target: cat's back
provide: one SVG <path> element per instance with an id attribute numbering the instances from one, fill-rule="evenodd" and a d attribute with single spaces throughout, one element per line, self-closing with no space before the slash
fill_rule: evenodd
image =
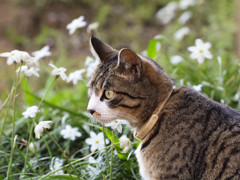
<path id="1" fill-rule="evenodd" d="M 174 90 L 171 97 L 160 115 L 159 122 L 155 128 L 142 144 L 142 158 L 149 157 L 146 161 L 148 166 L 154 166 L 154 161 L 160 170 L 158 179 L 209 179 L 240 179 L 240 111 L 231 108 L 216 102 L 193 90 L 187 87 L 181 87 L 181 88 Z M 157 163 L 156 157 L 161 157 Z M 151 150 L 155 148 L 155 152 Z M 154 156 L 154 160 L 150 158 Z M 150 169 L 158 169 L 152 167 Z"/>

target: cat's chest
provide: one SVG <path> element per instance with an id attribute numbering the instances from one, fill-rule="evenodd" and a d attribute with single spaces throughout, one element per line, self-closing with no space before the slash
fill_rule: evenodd
<path id="1" fill-rule="evenodd" d="M 147 148 L 143 150 L 142 149 L 142 143 L 141 143 L 135 152 L 135 154 L 137 158 L 139 166 L 140 173 L 143 179 L 146 180 L 155 180 L 159 179 L 159 175 L 164 173 L 160 167 L 163 165 L 163 162 L 161 162 L 159 154 L 156 153 L 156 152 L 150 152 Z M 147 153 L 146 151 L 147 149 Z M 159 153 L 159 150 L 158 152 Z M 156 154 L 153 154 L 154 153 Z"/>
<path id="2" fill-rule="evenodd" d="M 143 178 L 145 180 L 150 180 L 150 179 L 149 175 L 145 166 L 145 164 L 144 160 L 142 156 L 143 154 L 141 152 L 142 142 L 138 147 L 136 151 L 135 152 L 136 157 L 138 161 L 139 166 L 140 174 Z"/>
<path id="3" fill-rule="evenodd" d="M 144 180 L 156 180 L 168 178 L 172 179 L 177 178 L 183 178 L 178 176 L 174 177 L 169 177 L 169 175 L 174 175 L 178 174 L 178 171 L 181 170 L 184 177 L 191 177 L 190 173 L 186 167 L 185 169 L 185 165 L 190 166 L 190 164 L 187 164 L 186 161 L 187 159 L 181 155 L 181 151 L 182 149 L 181 144 L 177 141 L 168 141 L 170 142 L 158 143 L 152 142 L 151 144 L 146 147 L 143 146 L 143 143 L 141 143 L 135 152 L 139 165 L 140 169 L 140 173 Z"/>

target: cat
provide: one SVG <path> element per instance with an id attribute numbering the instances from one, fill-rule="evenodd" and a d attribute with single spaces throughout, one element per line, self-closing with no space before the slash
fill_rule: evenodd
<path id="1" fill-rule="evenodd" d="M 116 119 L 126 119 L 131 127 L 135 129 L 136 132 L 135 136 L 142 141 L 136 152 L 136 156 L 138 161 L 142 178 L 146 180 L 173 179 L 201 179 L 205 180 L 222 179 L 240 179 L 240 111 L 231 108 L 216 102 L 206 97 L 200 93 L 188 87 L 182 87 L 173 89 L 174 81 L 158 64 L 149 58 L 137 54 L 130 49 L 124 48 L 119 51 L 111 47 L 95 37 L 91 37 L 90 42 L 91 48 L 96 57 L 101 61 L 90 81 L 89 88 L 89 97 L 88 112 L 92 114 L 94 118 L 103 123 L 108 123 Z"/>

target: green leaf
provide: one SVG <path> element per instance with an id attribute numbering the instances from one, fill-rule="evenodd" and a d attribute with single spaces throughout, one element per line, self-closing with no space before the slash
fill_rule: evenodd
<path id="1" fill-rule="evenodd" d="M 88 119 L 88 118 L 85 114 L 78 112 L 76 112 L 72 110 L 68 109 L 64 107 L 53 104 L 45 100 L 43 100 L 43 104 L 44 104 L 50 107 L 61 110 L 62 111 L 64 111 L 76 116 L 78 116 L 84 119 Z M 26 93 L 30 94 L 32 97 L 40 101 L 41 101 L 41 97 L 38 96 L 30 92 L 26 91 Z"/>
<path id="2" fill-rule="evenodd" d="M 62 174 L 64 175 L 53 175 L 50 177 L 46 179 L 50 180 L 53 179 L 57 179 L 60 180 L 58 179 L 67 180 L 79 180 L 79 178 L 78 177 L 73 175 L 71 176 L 67 174 Z"/>
<path id="3" fill-rule="evenodd" d="M 114 136 L 113 139 L 114 142 L 111 143 L 115 143 L 114 147 L 117 151 L 118 152 L 118 156 L 121 160 L 122 159 L 126 160 L 128 156 L 128 153 L 121 153 L 123 149 L 123 148 L 120 147 L 120 142 L 118 137 L 114 134 L 113 135 Z M 112 141 L 112 131 L 108 130 L 109 129 L 104 129 L 104 133 L 108 136 L 108 138 Z M 103 130 L 102 128 L 99 128 L 102 132 Z"/>
<path id="4" fill-rule="evenodd" d="M 147 57 L 152 58 L 150 59 L 155 59 L 157 55 L 158 52 L 157 47 L 157 43 L 160 43 L 164 40 L 163 37 L 161 37 L 154 39 L 150 40 L 150 41 L 147 48 Z"/>
<path id="5" fill-rule="evenodd" d="M 34 98 L 32 96 L 27 93 L 26 92 L 26 91 L 30 92 L 31 91 L 28 81 L 27 83 L 27 78 L 23 78 L 21 82 L 21 86 L 24 93 L 25 104 L 26 103 L 28 105 L 34 105 Z"/>

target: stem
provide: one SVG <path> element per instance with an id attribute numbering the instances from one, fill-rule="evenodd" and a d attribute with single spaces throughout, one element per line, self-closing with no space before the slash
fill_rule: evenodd
<path id="1" fill-rule="evenodd" d="M 63 169 L 68 167 L 81 161 L 88 158 L 93 155 L 103 150 L 108 148 L 110 146 L 105 146 L 104 148 L 97 151 L 91 153 L 85 156 L 70 163 L 65 165 L 66 166 L 64 166 L 49 173 L 43 176 L 40 176 L 42 177 L 37 180 L 41 180 L 48 177 L 57 172 L 60 170 L 64 170 Z M 115 143 L 118 144 L 120 143 Z"/>
<path id="2" fill-rule="evenodd" d="M 26 159 L 24 155 L 20 149 L 19 150 L 18 146 L 15 146 L 16 150 L 19 152 L 20 156 L 23 156 L 21 157 L 25 160 Z M 30 161 L 27 161 L 27 165 L 28 165 L 32 172 L 36 174 L 36 172 L 33 168 L 29 162 Z M 10 141 L 12 140 L 3 132 L 3 135 Z"/>
<path id="3" fill-rule="evenodd" d="M 47 89 L 38 106 L 38 111 L 40 107 L 48 92 L 51 86 L 53 85 L 57 78 L 55 78 Z M 33 127 L 36 122 L 35 122 L 38 112 L 37 110 L 37 112 L 34 118 L 33 117 L 33 122 L 31 126 L 29 137 L 28 142 L 31 142 L 32 136 Z M 26 153 L 26 157 L 24 165 L 24 176 L 26 172 L 26 161 L 28 156 L 29 148 L 29 144 L 27 147 Z M 36 157 L 37 159 L 38 161 L 38 157 Z M 41 169 L 40 165 L 39 168 Z"/>
<path id="4" fill-rule="evenodd" d="M 8 180 L 11 172 L 13 157 L 13 156 L 15 145 L 14 137 L 15 135 L 15 125 L 16 113 L 15 109 L 16 103 L 16 93 L 18 84 L 18 80 L 20 75 L 21 69 L 21 67 L 22 63 L 20 66 L 20 69 L 15 80 L 13 94 L 13 117 L 12 124 L 13 122 L 12 131 L 12 136 L 11 149 L 11 153 L 9 163 L 7 174 L 6 180 L 7 178 Z M 16 63 L 15 65 L 15 72 L 16 70 Z"/>
<path id="5" fill-rule="evenodd" d="M 48 151 L 49 155 L 52 161 L 52 154 L 49 146 L 45 138 L 43 137 L 45 136 L 41 136 L 44 142 L 44 144 L 45 144 Z"/>
<path id="6" fill-rule="evenodd" d="M 112 169 L 113 159 L 113 155 L 114 141 L 114 133 L 112 129 L 112 136 L 111 149 L 111 159 L 110 172 L 110 180 L 112 180 Z"/>
<path id="7" fill-rule="evenodd" d="M 46 132 L 47 134 L 53 141 L 58 147 L 62 153 L 67 162 L 70 166 L 76 175 L 77 175 L 78 179 L 80 179 L 80 178 L 76 170 L 71 164 L 69 160 L 69 158 L 67 154 L 65 152 L 57 142 L 51 135 L 47 130 Z M 69 174 L 70 176 L 72 175 L 70 174 Z"/>
<path id="8" fill-rule="evenodd" d="M 10 103 L 8 103 L 7 109 L 4 117 L 3 124 L 1 130 L 0 139 L 1 139 L 3 132 L 5 124 L 9 110 L 10 106 Z M 14 89 L 14 85 L 11 90 L 10 94 L 7 99 L 9 98 L 9 101 L 11 101 L 13 96 Z M 5 103 L 7 101 L 6 99 Z M 1 109 L 3 107 L 2 105 Z"/>
<path id="9" fill-rule="evenodd" d="M 106 141 L 106 137 L 104 131 L 104 124 L 102 124 L 102 130 L 103 128 L 102 132 L 103 130 L 104 140 L 104 144 L 106 148 L 107 146 Z M 107 150 L 105 151 L 106 153 L 106 158 L 108 166 L 109 168 L 110 166 L 109 158 Z"/>

